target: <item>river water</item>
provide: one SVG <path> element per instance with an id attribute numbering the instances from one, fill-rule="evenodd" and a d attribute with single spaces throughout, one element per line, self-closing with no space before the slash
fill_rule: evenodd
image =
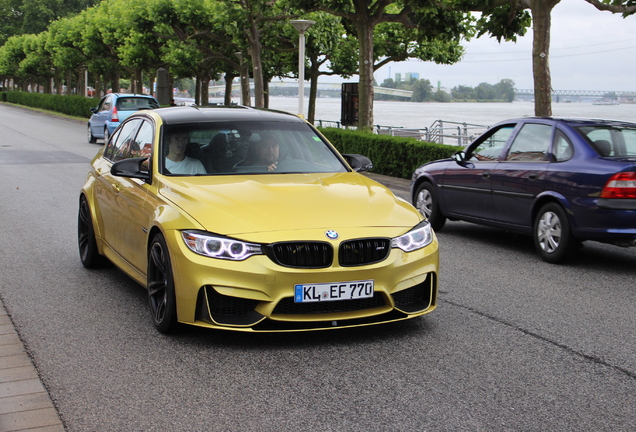
<path id="1" fill-rule="evenodd" d="M 411 128 L 422 128 L 429 127 L 437 120 L 489 126 L 503 120 L 534 115 L 534 103 L 521 101 L 510 103 L 427 103 L 384 101 L 374 101 L 374 125 Z M 583 118 L 597 118 L 630 121 L 636 122 L 636 104 L 606 105 L 594 105 L 590 102 L 571 103 L 552 103 L 553 116 Z M 341 114 L 340 98 L 318 98 L 316 106 L 316 119 L 327 121 L 339 121 Z M 298 98 L 282 97 L 271 97 L 270 102 L 270 108 L 296 113 L 298 109 Z M 308 99 L 305 99 L 305 112 L 307 109 Z M 222 102 L 222 100 L 211 100 L 211 102 Z"/>

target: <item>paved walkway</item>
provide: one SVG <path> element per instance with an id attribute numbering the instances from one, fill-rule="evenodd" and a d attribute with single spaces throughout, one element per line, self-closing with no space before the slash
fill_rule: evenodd
<path id="1" fill-rule="evenodd" d="M 25 349 L 1 300 L 0 301 L 0 432 L 18 431 L 41 432 L 64 432 L 65 429 L 47 392 L 41 382 L 38 374 Z"/>
<path id="2" fill-rule="evenodd" d="M 1 300 L 0 301 L 0 432 L 18 431 L 39 432 L 64 432 L 65 429 L 51 400 L 12 323 Z M 408 189 L 409 181 L 382 175 L 370 173 L 365 174 L 388 187 L 397 195 L 408 200 Z"/>

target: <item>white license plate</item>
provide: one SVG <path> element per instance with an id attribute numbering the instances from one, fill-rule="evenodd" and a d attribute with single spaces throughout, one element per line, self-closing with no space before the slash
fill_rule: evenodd
<path id="1" fill-rule="evenodd" d="M 295 285 L 295 294 L 294 299 L 295 303 L 344 300 L 347 300 L 373 297 L 374 293 L 374 280 L 364 280 L 358 281 L 331 283 L 309 284 L 303 284 Z"/>

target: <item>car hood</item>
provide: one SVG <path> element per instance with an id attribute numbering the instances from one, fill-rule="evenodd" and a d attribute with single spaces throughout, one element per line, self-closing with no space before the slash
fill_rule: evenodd
<path id="1" fill-rule="evenodd" d="M 396 197 L 384 186 L 358 173 L 342 173 L 306 174 L 272 174 L 240 176 L 165 177 L 159 193 L 191 216 L 207 231 L 230 236 L 252 233 L 292 230 L 376 227 L 394 227 L 409 228 L 416 225 L 421 219 L 420 215 L 411 205 Z"/>

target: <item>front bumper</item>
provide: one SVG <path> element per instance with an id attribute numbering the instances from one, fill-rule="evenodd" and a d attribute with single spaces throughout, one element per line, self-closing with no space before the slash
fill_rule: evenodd
<path id="1" fill-rule="evenodd" d="M 423 249 L 408 253 L 393 248 L 385 260 L 378 263 L 356 267 L 340 267 L 335 258 L 333 265 L 328 268 L 314 269 L 285 267 L 277 264 L 264 255 L 254 256 L 240 262 L 213 259 L 195 254 L 184 245 L 178 231 L 171 231 L 166 234 L 173 265 L 178 320 L 183 323 L 204 327 L 256 332 L 297 331 L 352 327 L 403 320 L 429 313 L 436 308 L 439 260 L 437 239 Z M 330 283 L 363 280 L 374 279 L 374 297 L 365 299 L 304 303 L 294 303 L 294 285 L 299 284 Z"/>

